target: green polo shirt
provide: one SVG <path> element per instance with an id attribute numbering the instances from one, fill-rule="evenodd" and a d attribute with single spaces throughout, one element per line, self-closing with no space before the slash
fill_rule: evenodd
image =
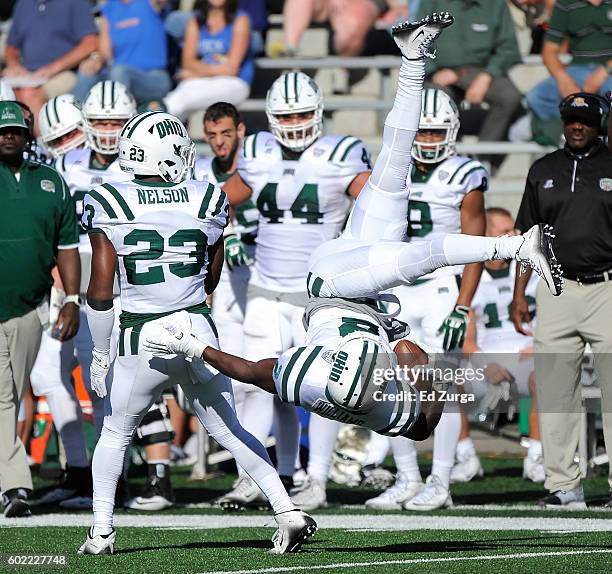
<path id="1" fill-rule="evenodd" d="M 449 11 L 455 19 L 454 24 L 444 31 L 435 43 L 437 57 L 433 60 L 427 58 L 426 69 L 428 76 L 443 68 L 458 69 L 468 67 L 482 68 L 494 77 L 504 76 L 512 66 L 520 62 L 521 58 L 516 39 L 513 21 L 506 0 L 421 0 L 418 18 L 422 18 L 431 12 Z"/>
<path id="2" fill-rule="evenodd" d="M 573 56 L 573 63 L 578 64 L 596 63 L 605 65 L 612 57 L 612 2 L 606 0 L 596 7 L 586 0 L 556 0 L 545 40 L 559 45 L 565 37 L 569 38 L 570 50 Z"/>
<path id="3" fill-rule="evenodd" d="M 36 307 L 50 289 L 52 281 L 50 272 L 56 262 L 57 249 L 78 247 L 79 237 L 74 203 L 64 180 L 56 170 L 48 166 L 30 161 L 24 161 L 17 177 L 4 163 L 0 163 L 0 266 L 2 277 L 0 284 L 0 322 L 24 315 Z"/>

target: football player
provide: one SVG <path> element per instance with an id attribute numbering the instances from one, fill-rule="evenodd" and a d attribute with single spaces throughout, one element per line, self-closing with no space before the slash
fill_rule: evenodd
<path id="1" fill-rule="evenodd" d="M 41 134 L 41 139 L 45 148 L 55 160 L 60 159 L 70 151 L 84 146 L 86 142 L 86 137 L 83 126 L 83 120 L 80 109 L 76 104 L 73 94 L 65 94 L 52 98 L 45 103 L 39 113 L 39 127 Z"/>
<path id="2" fill-rule="evenodd" d="M 509 313 L 509 309 L 513 294 L 515 269 L 511 261 L 485 261 L 485 272 L 473 300 L 464 349 L 464 353 L 471 353 L 470 358 L 472 365 L 484 369 L 486 381 L 474 381 L 465 390 L 473 393 L 480 401 L 481 411 L 498 412 L 508 406 L 508 400 L 513 400 L 520 396 L 531 396 L 531 406 L 529 416 L 529 449 L 523 463 L 523 477 L 534 482 L 544 482 L 545 478 L 539 430 L 533 359 L 533 337 L 516 332 Z M 461 438 L 456 451 L 457 462 L 450 475 L 451 482 L 466 482 L 484 473 L 469 434 L 467 417 L 463 414 Z M 493 207 L 487 209 L 487 235 L 515 234 L 514 220 L 509 212 L 501 208 Z M 531 277 L 526 289 L 526 298 L 535 313 L 535 294 L 538 278 Z"/>
<path id="3" fill-rule="evenodd" d="M 408 209 L 408 240 L 417 243 L 448 233 L 463 233 L 483 236 L 485 229 L 484 194 L 488 187 L 489 175 L 479 162 L 454 153 L 459 126 L 459 113 L 453 100 L 441 89 L 426 89 L 423 95 L 419 128 L 412 150 L 413 164 L 409 177 L 411 191 Z M 482 263 L 468 265 L 443 267 L 407 286 L 400 286 L 394 290 L 402 305 L 398 318 L 410 324 L 412 335 L 437 353 L 450 352 L 463 346 L 469 308 L 482 272 Z M 396 509 L 429 510 L 453 503 L 449 491 L 449 478 L 453 463 L 461 425 L 461 416 L 456 405 L 449 404 L 435 430 L 432 469 L 424 488 L 418 465 L 416 447 L 413 442 L 402 439 L 387 441 L 375 436 L 371 440 L 367 463 L 382 463 L 391 443 L 398 473 L 395 484 L 378 496 L 366 501 L 366 507 L 381 509 Z"/>
<path id="4" fill-rule="evenodd" d="M 118 268 L 121 308 L 119 342 L 110 395 L 110 414 L 105 417 L 101 436 L 96 447 L 92 463 L 94 486 L 94 524 L 79 552 L 85 554 L 113 553 L 114 544 L 113 513 L 115 489 L 122 470 L 125 451 L 139 422 L 164 388 L 178 383 L 211 437 L 228 450 L 265 493 L 273 509 L 279 527 L 273 538 L 275 554 L 297 551 L 305 539 L 316 531 L 316 522 L 293 506 L 262 444 L 240 426 L 234 410 L 231 386 L 228 378 L 209 366 L 185 361 L 184 357 L 157 359 L 143 349 L 142 344 L 148 333 L 164 316 L 178 310 L 188 310 L 194 331 L 209 344 L 217 346 L 216 329 L 205 300 L 218 283 L 223 261 L 223 229 L 227 225 L 229 208 L 224 192 L 212 183 L 187 179 L 193 169 L 195 147 L 182 123 L 175 117 L 163 112 L 147 112 L 133 118 L 124 125 L 119 138 L 119 161 L 122 169 L 133 176 L 131 181 L 98 186 L 85 195 L 82 223 L 88 229 L 92 248 L 92 269 L 87 295 L 87 316 L 94 343 L 91 377 L 92 388 L 102 397 L 107 394 L 106 378 L 111 366 L 111 336 L 115 319 L 113 307 L 113 279 Z"/>
<path id="5" fill-rule="evenodd" d="M 228 179 L 224 187 L 232 206 L 251 199 L 259 211 L 257 255 L 249 283 L 244 324 L 245 357 L 255 360 L 280 354 L 293 346 L 303 343 L 305 334 L 301 319 L 308 299 L 306 288 L 307 262 L 312 251 L 324 241 L 336 237 L 342 229 L 352 203 L 370 174 L 369 153 L 359 138 L 322 135 L 323 104 L 321 91 L 315 81 L 302 72 L 290 72 L 280 76 L 269 89 L 266 100 L 266 111 L 271 132 L 258 133 L 245 138 L 237 174 Z M 276 428 L 283 431 L 276 433 L 277 468 L 287 485 L 291 486 L 299 445 L 300 427 L 297 412 L 292 406 L 277 401 L 257 387 L 249 386 L 244 389 L 243 425 L 264 443 L 270 432 L 274 416 Z M 320 475 L 316 462 L 318 449 L 328 450 L 327 444 L 336 444 L 337 425 L 314 414 L 309 424 L 311 474 Z M 261 499 L 261 492 L 246 478 L 219 501 L 226 508 L 240 507 Z M 294 500 L 299 507 L 312 496 L 305 493 Z"/>
<path id="6" fill-rule="evenodd" d="M 437 395 L 431 400 L 421 400 L 420 390 L 431 388 L 435 382 L 418 379 L 415 388 L 396 375 L 380 378 L 375 374 L 393 372 L 398 362 L 390 348 L 390 334 L 397 334 L 396 326 L 377 310 L 375 303 L 381 292 L 402 284 L 410 283 L 440 267 L 513 257 L 541 273 L 554 294 L 560 294 L 562 287 L 560 270 L 552 252 L 550 231 L 543 226 L 535 226 L 522 237 L 507 236 L 494 238 L 449 234 L 418 243 L 403 243 L 409 192 L 407 185 L 411 149 L 419 121 L 425 58 L 433 41 L 454 19 L 447 13 L 432 15 L 419 22 L 395 27 L 392 33 L 403 55 L 394 105 L 385 122 L 382 149 L 367 183 L 355 202 L 346 229 L 339 238 L 325 242 L 314 251 L 309 262 L 308 287 L 311 297 L 303 319 L 307 326 L 306 345 L 289 349 L 277 359 L 250 361 L 215 350 L 191 331 L 187 317 L 174 315 L 150 330 L 144 347 L 157 355 L 182 353 L 192 358 L 199 358 L 230 376 L 276 394 L 284 401 L 298 405 L 329 419 L 364 426 L 384 435 L 405 436 L 419 440 L 429 435 L 437 423 L 442 406 Z M 410 366 L 428 361 L 416 345 L 401 341 L 396 351 L 410 357 L 399 360 Z"/>

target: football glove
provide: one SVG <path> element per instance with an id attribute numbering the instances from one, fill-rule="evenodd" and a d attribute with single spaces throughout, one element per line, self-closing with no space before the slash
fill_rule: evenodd
<path id="1" fill-rule="evenodd" d="M 486 393 L 480 402 L 479 411 L 484 413 L 489 412 L 494 412 L 500 402 L 507 403 L 511 398 L 511 383 L 507 381 L 503 381 L 498 384 L 488 384 Z"/>
<path id="2" fill-rule="evenodd" d="M 190 359 L 197 358 L 201 358 L 203 352 L 208 345 L 199 340 L 196 336 L 191 333 L 191 322 L 187 312 L 182 311 L 165 318 L 162 324 L 152 325 L 151 326 L 143 344 L 143 348 L 154 356 L 159 357 L 167 357 L 167 355 L 175 355 L 182 354 Z"/>
<path id="3" fill-rule="evenodd" d="M 107 394 L 106 381 L 106 377 L 110 368 L 110 352 L 102 352 L 94 348 L 92 352 L 92 361 L 90 369 L 90 383 L 93 390 L 100 398 L 104 398 Z"/>
<path id="4" fill-rule="evenodd" d="M 452 351 L 463 346 L 467 327 L 470 308 L 462 305 L 455 305 L 453 310 L 444 321 L 438 330 L 438 335 L 444 334 L 443 345 L 443 349 L 448 352 Z"/>
<path id="5" fill-rule="evenodd" d="M 245 265 L 251 265 L 253 262 L 252 258 L 249 256 L 242 241 L 234 234 L 230 234 L 225 237 L 225 261 L 227 266 L 230 271 L 237 267 Z"/>

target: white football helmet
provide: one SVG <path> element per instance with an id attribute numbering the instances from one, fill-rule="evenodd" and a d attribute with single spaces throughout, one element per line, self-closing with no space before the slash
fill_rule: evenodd
<path id="1" fill-rule="evenodd" d="M 122 83 L 114 81 L 100 81 L 93 86 L 87 96 L 82 106 L 83 121 L 88 143 L 91 148 L 102 154 L 113 155 L 118 153 L 118 138 L 123 126 L 110 130 L 96 128 L 92 123 L 97 120 L 121 120 L 125 122 L 136 114 L 136 104 L 132 95 Z"/>
<path id="2" fill-rule="evenodd" d="M 267 92 L 266 103 L 266 112 L 271 132 L 282 145 L 294 151 L 302 151 L 312 144 L 322 133 L 323 98 L 319 87 L 315 81 L 307 75 L 301 72 L 289 72 L 283 74 L 275 81 Z M 313 117 L 296 125 L 284 125 L 279 122 L 277 117 L 297 113 L 306 113 L 313 112 Z"/>
<path id="3" fill-rule="evenodd" d="M 458 108 L 450 96 L 440 89 L 429 88 L 423 91 L 421 115 L 419 125 L 419 130 L 435 130 L 443 131 L 445 136 L 441 142 L 418 142 L 418 134 L 412 148 L 412 157 L 420 162 L 431 164 L 438 163 L 455 154 L 455 146 L 460 123 Z"/>
<path id="4" fill-rule="evenodd" d="M 63 94 L 47 101 L 40 110 L 38 118 L 42 141 L 53 157 L 57 159 L 72 150 L 83 146 L 86 140 L 81 112 L 72 94 Z"/>
<path id="5" fill-rule="evenodd" d="M 396 356 L 391 347 L 376 335 L 360 331 L 344 337 L 334 353 L 334 360 L 328 378 L 326 389 L 326 394 L 333 403 L 346 410 L 363 413 L 370 411 L 375 403 L 375 392 L 384 391 L 389 381 L 387 369 L 394 369 L 397 364 Z"/>
<path id="6" fill-rule="evenodd" d="M 187 130 L 180 120 L 174 116 L 165 112 L 155 111 L 139 114 L 127 122 L 121 131 L 119 138 L 119 164 L 122 170 L 138 175 L 158 175 L 168 182 L 178 183 L 190 177 L 195 163 L 196 149 L 194 144 L 188 135 Z"/>
<path id="7" fill-rule="evenodd" d="M 5 81 L 7 80 L 0 79 L 0 101 L 10 100 L 12 101 L 16 100 L 15 95 L 13 88 Z"/>

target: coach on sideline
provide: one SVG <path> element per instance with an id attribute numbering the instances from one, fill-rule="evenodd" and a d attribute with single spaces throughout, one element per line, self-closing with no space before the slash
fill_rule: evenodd
<path id="1" fill-rule="evenodd" d="M 63 179 L 53 168 L 24 159 L 24 152 L 31 137 L 31 128 L 19 103 L 11 101 L 1 101 L 0 106 L 0 266 L 2 274 L 0 284 L 0 487 L 3 492 L 4 515 L 9 517 L 30 515 L 27 499 L 32 482 L 24 447 L 16 433 L 19 405 L 29 380 L 29 376 L 39 348 L 43 325 L 48 319 L 48 305 L 45 298 L 51 287 L 51 269 L 57 265 L 67 296 L 54 329 L 59 340 L 69 339 L 76 334 L 79 322 L 78 299 L 80 280 L 80 262 L 77 249 L 79 238 L 74 203 Z"/>
<path id="2" fill-rule="evenodd" d="M 581 362 L 586 343 L 590 343 L 595 356 L 595 366 L 601 391 L 604 416 L 604 436 L 608 452 L 612 450 L 612 156 L 600 137 L 606 133 L 609 104 L 603 97 L 580 92 L 570 95 L 561 102 L 560 109 L 566 146 L 536 161 L 530 169 L 516 223 L 520 230 L 526 230 L 536 222 L 554 225 L 554 249 L 563 270 L 565 285 L 563 294 L 558 299 L 549 294 L 544 283 L 539 283 L 536 296 L 537 322 L 535 333 L 535 374 L 546 480 L 544 485 L 550 493 L 537 503 L 544 507 L 585 507 L 578 463 L 574 459 L 578 445 L 581 414 Z M 525 333 L 525 322 L 530 321 L 525 293 L 529 272 L 516 277 L 511 316 L 518 332 Z M 609 482 L 612 489 L 612 464 Z"/>

